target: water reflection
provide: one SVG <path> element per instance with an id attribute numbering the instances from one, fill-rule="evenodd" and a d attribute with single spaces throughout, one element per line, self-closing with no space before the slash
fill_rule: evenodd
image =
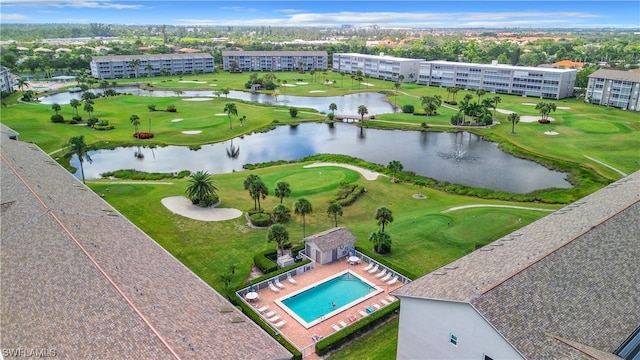
<path id="1" fill-rule="evenodd" d="M 253 134 L 222 143 L 205 145 L 198 151 L 191 151 L 188 147 L 170 146 L 151 149 L 154 156 L 146 156 L 141 160 L 131 156 L 132 148 L 120 148 L 113 150 L 103 150 L 89 153 L 94 163 L 84 165 L 86 178 L 98 178 L 102 172 L 130 168 L 148 172 L 178 172 L 184 169 L 194 171 L 203 170 L 213 173 L 225 173 L 242 170 L 242 164 L 284 160 L 295 160 L 311 155 L 322 153 L 344 154 L 363 159 L 369 162 L 385 165 L 394 160 L 402 161 L 405 170 L 442 181 L 517 193 L 526 193 L 534 190 L 555 187 L 569 189 L 572 185 L 565 180 L 565 174 L 547 169 L 534 162 L 512 156 L 498 149 L 496 144 L 482 140 L 479 136 L 468 133 L 444 133 L 370 129 L 360 128 L 349 124 L 337 123 L 332 127 L 325 124 L 305 123 L 295 127 L 281 126 L 270 132 Z M 78 168 L 77 159 L 73 158 L 72 164 Z M 230 150 L 235 148 L 234 156 L 228 156 Z"/>

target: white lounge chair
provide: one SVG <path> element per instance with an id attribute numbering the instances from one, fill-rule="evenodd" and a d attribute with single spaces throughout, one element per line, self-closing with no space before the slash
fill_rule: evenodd
<path id="1" fill-rule="evenodd" d="M 373 263 L 374 262 L 370 263 L 365 267 L 363 269 L 364 271 L 368 271 L 373 267 Z"/>
<path id="2" fill-rule="evenodd" d="M 387 295 L 387 299 L 389 302 L 393 302 L 397 300 L 396 298 L 390 295 L 388 297 Z"/>
<path id="3" fill-rule="evenodd" d="M 297 284 L 297 281 L 292 277 L 290 273 L 288 273 L 287 276 L 287 280 L 292 284 Z"/>
<path id="4" fill-rule="evenodd" d="M 387 270 L 386 269 L 382 269 L 379 273 L 375 275 L 378 279 L 379 278 L 383 277 L 386 273 Z"/>
<path id="5" fill-rule="evenodd" d="M 284 285 L 279 281 L 279 278 L 275 278 L 274 283 L 278 288 L 283 289 L 284 289 Z"/>
<path id="6" fill-rule="evenodd" d="M 381 306 L 379 304 L 375 303 L 372 304 L 372 305 L 376 310 L 380 310 L 381 308 Z"/>
<path id="7" fill-rule="evenodd" d="M 257 309 L 258 312 L 261 313 L 262 313 L 269 309 L 268 305 L 264 305 L 266 306 L 263 306 Z"/>
<path id="8" fill-rule="evenodd" d="M 362 310 L 359 310 L 358 312 L 362 317 L 366 317 L 368 314 L 368 313 Z"/>
<path id="9" fill-rule="evenodd" d="M 390 271 L 389 273 L 386 274 L 388 275 L 386 275 L 380 280 L 385 282 L 388 281 L 390 278 L 391 280 L 392 274 Z"/>
<path id="10" fill-rule="evenodd" d="M 388 300 L 382 299 L 379 301 L 384 305 L 382 306 L 386 306 L 390 304 L 390 302 L 386 301 Z"/>
<path id="11" fill-rule="evenodd" d="M 283 320 L 279 322 L 273 325 L 277 328 L 280 328 L 286 324 L 286 321 Z"/>
<path id="12" fill-rule="evenodd" d="M 279 320 L 280 320 L 280 316 L 276 315 L 268 319 L 269 322 L 274 323 Z"/>
<path id="13" fill-rule="evenodd" d="M 387 282 L 388 285 L 392 285 L 396 283 L 398 281 L 398 277 L 396 275 L 395 277 Z"/>
<path id="14" fill-rule="evenodd" d="M 347 323 L 345 321 L 341 320 L 339 321 L 338 322 L 338 323 L 341 328 L 345 328 L 347 325 Z"/>
<path id="15" fill-rule="evenodd" d="M 270 311 L 264 314 L 265 317 L 270 318 L 276 315 L 276 312 L 272 310 L 273 311 Z"/>
<path id="16" fill-rule="evenodd" d="M 268 283 L 269 288 L 274 292 L 277 293 L 279 292 L 279 290 L 270 280 Z"/>
<path id="17" fill-rule="evenodd" d="M 331 325 L 331 326 L 334 331 L 336 331 L 336 332 L 341 330 L 341 329 L 338 325 L 334 324 Z"/>
<path id="18" fill-rule="evenodd" d="M 368 269 L 368 273 L 372 274 L 376 272 L 378 268 L 378 264 L 375 264 L 375 266 L 369 270 Z"/>

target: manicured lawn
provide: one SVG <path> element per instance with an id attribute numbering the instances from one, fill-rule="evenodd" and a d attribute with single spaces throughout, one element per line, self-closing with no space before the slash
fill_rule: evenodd
<path id="1" fill-rule="evenodd" d="M 327 358 L 330 360 L 349 360 L 353 359 L 372 360 L 391 360 L 396 358 L 396 354 L 398 334 L 398 328 L 399 318 L 397 317 L 370 332 L 364 336 L 354 341 L 348 346 L 341 349 L 332 354 Z"/>

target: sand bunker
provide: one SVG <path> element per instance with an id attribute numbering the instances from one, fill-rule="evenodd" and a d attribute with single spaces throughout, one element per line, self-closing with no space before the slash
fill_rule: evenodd
<path id="1" fill-rule="evenodd" d="M 181 80 L 177 82 L 182 83 L 190 83 L 201 84 L 205 84 L 208 82 L 204 81 L 200 81 L 186 80 Z"/>
<path id="2" fill-rule="evenodd" d="M 181 196 L 174 196 L 161 199 L 161 202 L 167 209 L 174 213 L 191 219 L 203 221 L 223 221 L 233 219 L 241 216 L 243 211 L 231 208 L 216 208 L 215 205 L 210 207 L 205 208 L 192 204 L 188 198 Z"/>
<path id="3" fill-rule="evenodd" d="M 187 98 L 181 99 L 184 101 L 210 101 L 214 99 L 212 98 L 198 97 L 200 98 Z"/>
<path id="4" fill-rule="evenodd" d="M 218 84 L 209 84 L 209 86 L 218 86 Z"/>
<path id="5" fill-rule="evenodd" d="M 534 103 L 524 102 L 520 104 L 530 106 L 536 106 L 536 104 Z"/>
<path id="6" fill-rule="evenodd" d="M 523 115 L 525 116 L 520 116 L 520 122 L 528 123 L 533 122 L 537 122 L 540 118 L 540 116 L 531 116 Z M 554 121 L 554 118 L 552 117 L 548 117 L 546 118 L 550 121 Z"/>
<path id="7" fill-rule="evenodd" d="M 497 112 L 504 114 L 510 114 L 515 112 L 513 111 L 502 109 L 496 109 Z"/>
<path id="8" fill-rule="evenodd" d="M 215 116 L 227 116 L 227 114 L 225 113 L 216 113 Z"/>
<path id="9" fill-rule="evenodd" d="M 360 83 L 361 85 L 370 86 L 375 86 L 373 84 L 369 83 Z"/>
<path id="10" fill-rule="evenodd" d="M 564 110 L 568 110 L 572 108 L 570 107 L 563 106 L 561 107 L 557 107 L 557 109 Z"/>
<path id="11" fill-rule="evenodd" d="M 200 130 L 189 130 L 185 131 L 182 131 L 183 134 L 189 135 L 193 135 L 202 133 L 202 131 Z"/>
<path id="12" fill-rule="evenodd" d="M 324 93 L 327 91 L 321 90 L 313 90 L 309 91 L 309 93 Z"/>
<path id="13" fill-rule="evenodd" d="M 179 122 L 185 120 L 181 118 L 176 118 L 178 119 L 172 119 L 171 122 Z"/>
<path id="14" fill-rule="evenodd" d="M 543 133 L 546 135 L 554 136 L 559 135 L 559 133 L 554 131 L 547 131 Z"/>
<path id="15" fill-rule="evenodd" d="M 281 86 L 290 87 L 296 87 L 296 85 L 292 84 L 281 84 Z"/>
<path id="16" fill-rule="evenodd" d="M 301 85 L 306 85 L 309 83 L 307 82 L 296 82 L 296 84 Z"/>

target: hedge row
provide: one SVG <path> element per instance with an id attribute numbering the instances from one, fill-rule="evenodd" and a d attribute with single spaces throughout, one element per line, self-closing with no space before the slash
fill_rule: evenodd
<path id="1" fill-rule="evenodd" d="M 262 277 L 266 278 L 274 276 L 270 273 L 277 271 L 278 269 L 278 265 L 268 257 L 270 256 L 275 258 L 277 251 L 273 249 L 269 249 L 262 252 L 258 253 L 254 256 L 254 263 L 265 275 Z M 291 248 L 294 258 L 298 252 L 304 249 L 305 245 L 304 243 L 298 245 Z M 300 263 L 296 263 L 295 265 L 290 266 L 282 269 L 288 269 L 297 267 Z M 283 271 L 279 273 L 287 272 Z"/>
<path id="2" fill-rule="evenodd" d="M 336 350 L 346 343 L 356 338 L 362 334 L 369 331 L 388 319 L 389 317 L 394 315 L 398 312 L 400 305 L 400 301 L 394 301 L 394 302 L 353 323 L 342 330 L 335 333 L 321 340 L 315 344 L 316 353 L 318 356 L 322 356 L 333 350 Z"/>
<path id="3" fill-rule="evenodd" d="M 342 206 L 348 206 L 352 204 L 361 196 L 367 191 L 364 187 L 365 186 L 357 185 L 354 189 L 346 198 L 338 200 L 338 203 Z"/>

